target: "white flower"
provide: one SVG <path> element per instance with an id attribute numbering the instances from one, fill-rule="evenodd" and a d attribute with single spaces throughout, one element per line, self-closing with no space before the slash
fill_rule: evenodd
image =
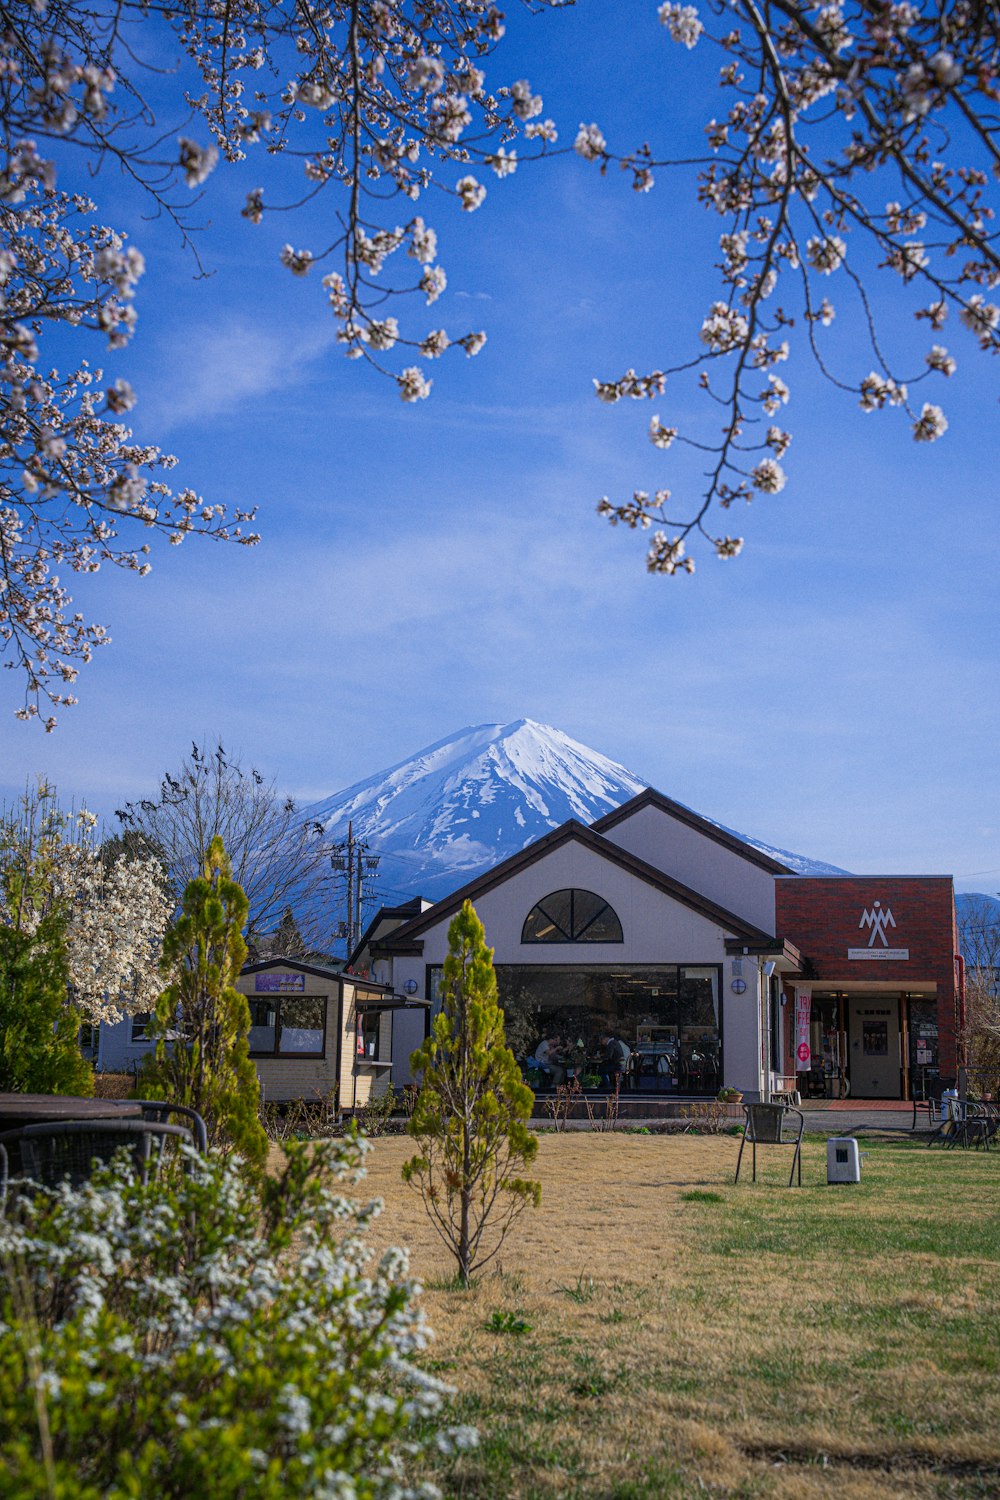
<path id="1" fill-rule="evenodd" d="M 780 465 L 774 459 L 764 458 L 751 471 L 750 477 L 755 488 L 762 493 L 777 494 L 784 488 L 787 481 L 787 477 Z"/>
<path id="2" fill-rule="evenodd" d="M 192 187 L 198 186 L 206 180 L 218 161 L 218 151 L 214 146 L 202 147 L 189 138 L 181 137 L 179 141 L 179 161 L 184 174 L 187 186 Z"/>
<path id="3" fill-rule="evenodd" d="M 393 348 L 399 337 L 398 321 L 393 317 L 388 317 L 381 321 L 372 321 L 366 328 L 362 330 L 361 337 L 372 348 L 378 351 L 387 351 Z"/>
<path id="4" fill-rule="evenodd" d="M 736 348 L 744 342 L 749 332 L 749 326 L 745 317 L 734 309 L 728 308 L 724 302 L 714 302 L 698 336 L 716 353 L 724 353 Z"/>
<path id="5" fill-rule="evenodd" d="M 483 331 L 478 331 L 467 335 L 456 342 L 464 348 L 468 357 L 473 357 L 479 353 L 487 341 L 487 334 Z"/>
<path id="6" fill-rule="evenodd" d="M 500 178 L 513 174 L 517 166 L 517 159 L 515 151 L 507 152 L 501 146 L 495 154 L 488 155 L 485 159 L 487 165 L 491 166 L 496 175 Z"/>
<path id="7" fill-rule="evenodd" d="M 543 105 L 542 97 L 532 95 L 530 85 L 527 80 L 520 80 L 511 85 L 511 93 L 514 111 L 519 118 L 526 121 L 534 118 L 541 112 Z"/>
<path id="8" fill-rule="evenodd" d="M 436 300 L 445 289 L 447 282 L 446 274 L 443 268 L 437 267 L 427 267 L 424 271 L 419 284 L 420 288 L 425 294 L 428 306 Z"/>
<path id="9" fill-rule="evenodd" d="M 660 6 L 657 14 L 660 21 L 669 30 L 671 39 L 691 49 L 695 46 L 704 29 L 696 8 L 690 5 L 665 3 Z"/>
<path id="10" fill-rule="evenodd" d="M 240 214 L 254 224 L 259 224 L 263 216 L 263 189 L 258 187 L 248 191 L 244 207 Z"/>
<path id="11" fill-rule="evenodd" d="M 313 263 L 313 257 L 311 252 L 307 250 L 296 250 L 289 244 L 285 244 L 280 253 L 280 260 L 294 275 L 303 276 L 307 274 Z"/>
<path id="12" fill-rule="evenodd" d="M 428 397 L 432 383 L 425 378 L 418 367 L 412 366 L 403 370 L 401 375 L 396 378 L 400 391 L 401 399 L 405 402 L 415 402 Z"/>
<path id="13" fill-rule="evenodd" d="M 744 539 L 727 536 L 716 541 L 715 546 L 716 554 L 719 558 L 726 559 L 738 556 L 744 545 Z"/>
<path id="14" fill-rule="evenodd" d="M 914 440 L 918 441 L 931 442 L 942 436 L 948 427 L 948 423 L 940 407 L 925 402 L 922 409 L 920 417 L 913 425 Z"/>
<path id="15" fill-rule="evenodd" d="M 440 58 L 424 55 L 416 58 L 410 63 L 406 77 L 407 88 L 414 91 L 421 91 L 432 94 L 438 92 L 444 85 L 444 68 Z"/>
<path id="16" fill-rule="evenodd" d="M 456 190 L 461 200 L 462 210 L 469 212 L 473 211 L 480 206 L 486 195 L 486 190 L 471 174 L 461 178 L 456 184 Z"/>
<path id="17" fill-rule="evenodd" d="M 956 371 L 956 362 L 944 346 L 934 345 L 925 357 L 927 366 L 949 377 Z"/>
<path id="18" fill-rule="evenodd" d="M 677 429 L 665 426 L 661 422 L 659 416 L 654 416 L 651 420 L 649 428 L 649 437 L 654 446 L 663 449 L 668 449 L 677 437 Z"/>
<path id="19" fill-rule="evenodd" d="M 434 261 L 437 251 L 437 238 L 434 229 L 426 226 L 422 218 L 418 216 L 414 219 L 411 231 L 411 242 L 408 254 L 413 258 L 417 259 L 421 264 L 426 265 Z"/>
<path id="20" fill-rule="evenodd" d="M 905 385 L 898 384 L 890 377 L 883 377 L 872 371 L 860 384 L 860 404 L 863 410 L 869 411 L 883 408 L 887 401 L 891 405 L 903 405 L 907 398 L 907 390 Z"/>
<path id="21" fill-rule="evenodd" d="M 574 145 L 574 150 L 586 160 L 592 161 L 602 158 L 606 153 L 606 141 L 599 127 L 594 123 L 587 125 L 581 123 Z"/>
<path id="22" fill-rule="evenodd" d="M 449 346 L 450 340 L 444 330 L 435 330 L 428 334 L 420 343 L 419 350 L 422 356 L 426 358 L 436 358 L 441 356 Z"/>
<path id="23" fill-rule="evenodd" d="M 558 132 L 554 121 L 550 119 L 542 121 L 534 121 L 525 126 L 525 136 L 529 139 L 541 139 L 549 143 L 555 143 L 558 139 Z"/>
<path id="24" fill-rule="evenodd" d="M 993 304 L 986 302 L 982 294 L 976 293 L 969 297 L 968 306 L 962 309 L 959 314 L 960 320 L 965 326 L 976 334 L 982 347 L 989 348 L 993 342 L 992 334 L 1000 322 L 1000 308 Z"/>
<path id="25" fill-rule="evenodd" d="M 929 67 L 937 83 L 942 87 L 951 87 L 958 83 L 962 76 L 962 68 L 949 51 L 940 50 L 930 59 Z"/>
<path id="26" fill-rule="evenodd" d="M 106 392 L 106 397 L 110 410 L 118 415 L 133 409 L 136 403 L 136 397 L 133 389 L 129 383 L 122 378 L 118 378 Z"/>
<path id="27" fill-rule="evenodd" d="M 839 236 L 829 236 L 824 238 L 812 237 L 807 241 L 806 252 L 810 264 L 823 274 L 831 274 L 840 267 L 846 257 L 846 243 Z"/>

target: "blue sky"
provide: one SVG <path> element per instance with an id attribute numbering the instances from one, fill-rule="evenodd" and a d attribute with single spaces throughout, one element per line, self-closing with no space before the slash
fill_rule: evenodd
<path id="1" fill-rule="evenodd" d="M 955 874 L 962 889 L 1000 890 L 998 783 L 996 377 L 968 334 L 946 331 L 960 372 L 936 390 L 951 424 L 942 442 L 917 446 L 899 414 L 867 415 L 823 383 L 800 351 L 790 363 L 788 486 L 734 519 L 748 546 L 732 563 L 701 556 L 694 577 L 649 578 L 640 536 L 608 528 L 593 511 L 597 497 L 691 482 L 697 466 L 646 441 L 649 417 L 693 412 L 687 395 L 605 408 L 593 398 L 591 379 L 670 362 L 691 345 L 715 289 L 711 271 L 720 223 L 693 204 L 689 178 L 662 175 L 648 196 L 568 155 L 494 183 L 483 209 L 471 216 L 428 202 L 450 288 L 425 325 L 488 330 L 484 353 L 435 361 L 432 399 L 406 407 L 388 382 L 338 354 L 317 275 L 295 281 L 276 262 L 283 240 L 318 250 L 325 236 L 318 217 L 249 226 L 237 214 L 247 187 L 273 180 L 256 163 L 209 179 L 200 249 L 214 275 L 200 281 L 166 224 L 149 222 L 111 177 L 97 183 L 109 216 L 125 224 L 148 258 L 133 348 L 104 362 L 137 387 L 136 431 L 180 455 L 179 477 L 213 499 L 260 504 L 261 547 L 251 551 L 198 542 L 156 550 L 150 579 L 104 572 L 76 591 L 83 608 L 108 625 L 114 642 L 80 675 L 78 708 L 65 711 L 53 736 L 0 716 L 0 790 L 8 797 L 39 770 L 102 813 L 152 789 L 196 737 L 219 736 L 304 801 L 330 794 L 466 724 L 531 717 L 557 726 L 720 822 L 856 871 Z M 611 142 L 691 149 L 717 103 L 712 59 L 672 46 L 649 1 L 610 7 L 586 0 L 570 12 L 511 18 L 510 48 L 490 65 L 496 82 L 527 76 L 570 142 L 580 121 L 598 120 Z M 857 374 L 859 332 L 846 310 L 830 332 L 835 355 Z M 881 308 L 905 348 L 925 348 L 887 286 Z M 11 710 L 20 684 L 4 682 Z"/>

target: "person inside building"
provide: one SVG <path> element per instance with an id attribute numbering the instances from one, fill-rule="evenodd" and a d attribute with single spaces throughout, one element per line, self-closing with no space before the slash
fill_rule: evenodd
<path id="1" fill-rule="evenodd" d="M 563 1057 L 559 1040 L 555 1035 L 541 1039 L 535 1050 L 533 1061 L 543 1077 L 544 1081 L 550 1083 L 554 1089 L 564 1082 L 566 1075 Z"/>
<path id="2" fill-rule="evenodd" d="M 604 1033 L 601 1038 L 603 1052 L 599 1060 L 599 1066 L 602 1084 L 610 1092 L 614 1092 L 620 1087 L 622 1075 L 627 1071 L 631 1051 L 625 1042 L 610 1033 Z"/>

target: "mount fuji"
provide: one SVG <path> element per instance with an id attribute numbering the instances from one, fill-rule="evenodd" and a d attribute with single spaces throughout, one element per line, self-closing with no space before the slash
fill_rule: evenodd
<path id="1" fill-rule="evenodd" d="M 494 723 L 461 729 L 400 763 L 302 810 L 304 818 L 322 825 L 330 838 L 345 838 L 348 826 L 380 856 L 377 885 L 379 895 L 390 905 L 416 895 L 437 900 L 572 817 L 587 825 L 645 789 L 649 781 L 552 727 L 524 718 L 505 724 Z M 741 834 L 737 836 L 801 874 L 843 874 L 838 867 L 799 856 Z"/>

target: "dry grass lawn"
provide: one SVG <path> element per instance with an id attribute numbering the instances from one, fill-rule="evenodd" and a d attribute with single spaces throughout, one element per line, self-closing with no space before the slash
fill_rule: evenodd
<path id="1" fill-rule="evenodd" d="M 732 1183 L 738 1144 L 733 1138 L 568 1134 L 542 1136 L 537 1171 L 543 1185 L 542 1207 L 523 1214 L 493 1267 L 466 1293 L 448 1285 L 454 1268 L 413 1191 L 401 1184 L 400 1164 L 413 1147 L 405 1138 L 381 1138 L 369 1158 L 368 1188 L 386 1201 L 379 1237 L 409 1246 L 436 1339 L 430 1364 L 457 1388 L 452 1415 L 479 1427 L 482 1447 L 434 1475 L 449 1496 L 527 1500 L 632 1500 L 705 1495 L 798 1500 L 1000 1496 L 1000 1217 L 1000 1154 L 931 1151 L 907 1141 L 870 1141 L 861 1185 L 835 1188 L 825 1184 L 825 1141 L 806 1141 L 803 1189 L 787 1191 L 788 1151 L 762 1152 L 764 1181 Z"/>

